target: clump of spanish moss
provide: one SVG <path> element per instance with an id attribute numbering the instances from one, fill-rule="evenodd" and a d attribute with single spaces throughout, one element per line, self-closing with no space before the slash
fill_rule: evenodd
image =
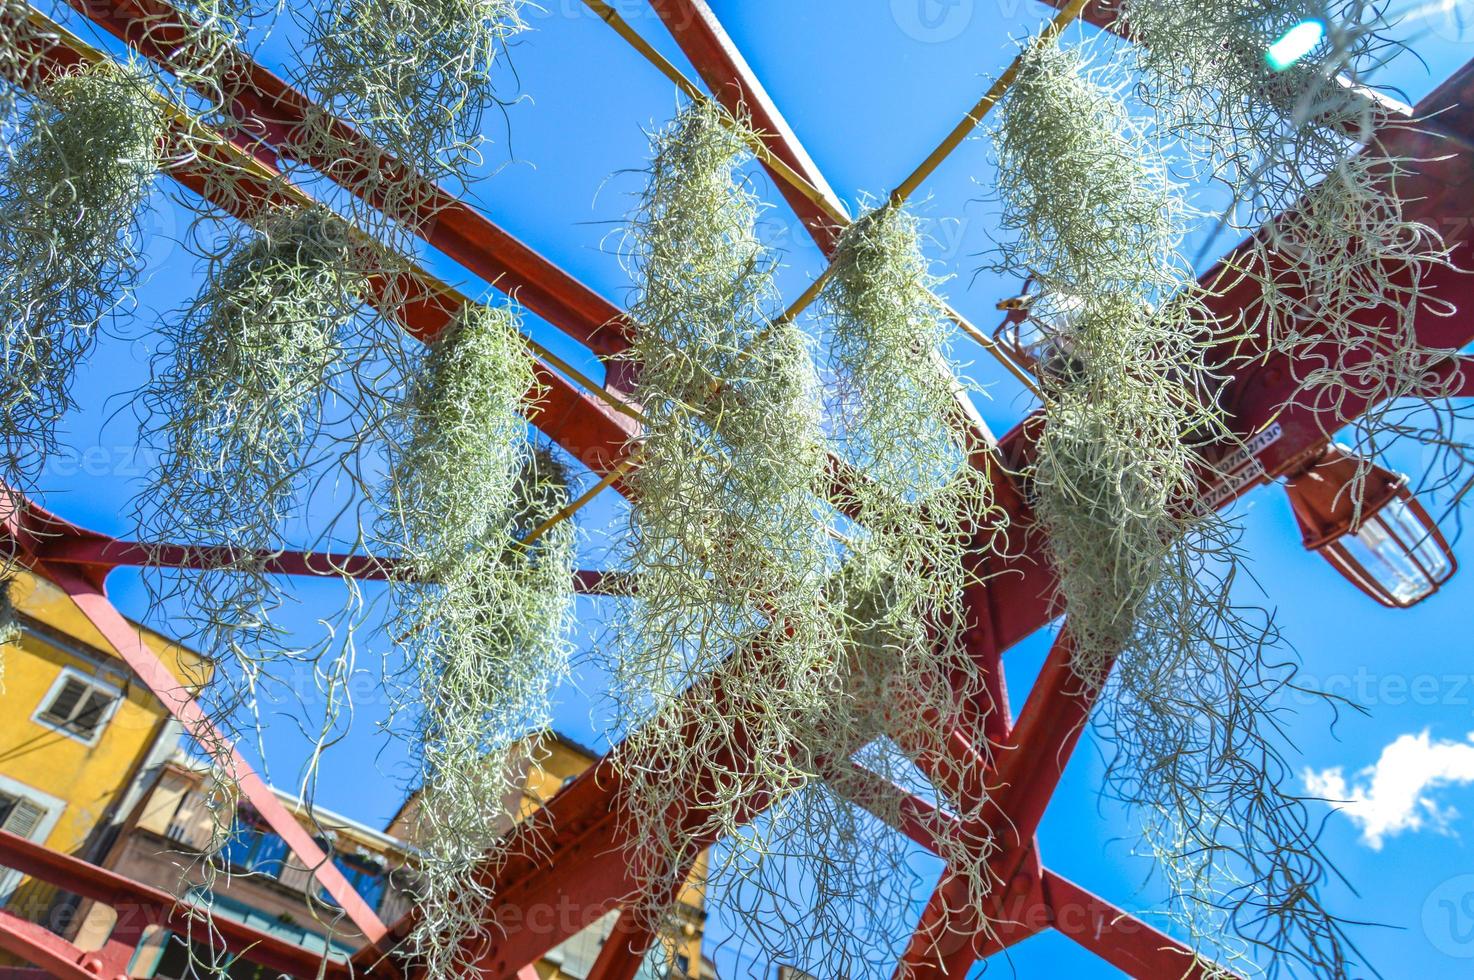
<path id="1" fill-rule="evenodd" d="M 823 588 L 833 562 L 821 500 L 827 467 L 818 386 L 807 339 L 791 322 L 770 320 L 776 303 L 772 262 L 755 234 L 759 204 L 738 173 L 747 148 L 738 125 L 704 102 L 690 107 L 654 139 L 654 157 L 631 231 L 631 273 L 641 292 L 630 314 L 641 326 L 631 352 L 641 365 L 635 397 L 649 420 L 631 477 L 630 568 L 639 584 L 616 641 L 616 690 L 632 732 L 622 751 L 632 834 L 643 852 L 630 858 L 655 895 L 668 895 L 709 839 L 739 827 L 772 788 L 800 780 L 794 730 L 799 712 L 827 700 L 837 660 L 837 635 Z M 678 786 L 736 763 L 725 756 L 739 740 L 738 725 L 766 770 L 723 778 L 719 798 L 683 800 Z M 740 713 L 696 707 L 678 695 L 721 665 L 722 684 Z"/>
<path id="2" fill-rule="evenodd" d="M 488 534 L 499 533 L 510 507 L 523 454 L 525 403 L 536 387 L 535 367 L 518 329 L 520 319 L 512 309 L 467 304 L 432 346 L 410 381 L 410 391 L 397 421 L 396 444 L 387 502 L 388 541 L 419 577 L 432 578 L 479 548 Z"/>
<path id="3" fill-rule="evenodd" d="M 307 208 L 274 213 L 255 232 L 211 258 L 206 286 L 183 313 L 164 327 L 166 344 L 158 354 L 141 400 L 148 411 L 147 434 L 160 454 L 148 491 L 140 498 L 141 522 L 159 540 L 192 542 L 220 547 L 219 568 L 191 580 L 189 614 L 211 649 L 233 652 L 251 676 L 275 655 L 277 632 L 269 622 L 269 609 L 279 600 L 276 587 L 246 550 L 285 548 L 285 526 L 298 504 L 313 465 L 312 450 L 323 430 L 329 392 L 346 371 L 347 330 L 359 312 L 367 258 L 345 224 L 325 209 Z"/>
<path id="4" fill-rule="evenodd" d="M 411 3 L 404 0 L 354 0 L 320 6 L 307 30 L 311 56 L 309 81 L 324 107 L 349 123 L 428 182 L 463 181 L 479 158 L 485 111 L 501 103 L 493 83 L 493 68 L 509 39 L 523 30 L 522 0 L 435 0 Z M 383 210 L 392 220 L 412 221 L 423 199 L 394 200 L 393 195 L 414 194 L 412 182 L 382 187 L 392 198 L 383 202 Z"/>
<path id="5" fill-rule="evenodd" d="M 1141 90 L 1188 164 L 1228 190 L 1233 201 L 1219 219 L 1227 227 L 1257 234 L 1252 246 L 1224 277 L 1228 282 L 1246 274 L 1262 285 L 1262 296 L 1243 316 L 1260 335 L 1253 350 L 1286 353 L 1299 372 L 1300 397 L 1326 412 L 1349 398 L 1368 407 L 1356 424 L 1371 451 L 1408 431 L 1441 448 L 1431 469 L 1467 464 L 1472 451 L 1456 434 L 1457 415 L 1446 408 L 1453 384 L 1435 370 L 1453 352 L 1420 342 L 1413 324 L 1431 301 L 1421 286 L 1430 271 L 1448 264 L 1446 246 L 1436 229 L 1410 218 L 1399 180 L 1417 162 L 1406 154 L 1440 155 L 1436 140 L 1407 138 L 1419 125 L 1407 124 L 1401 134 L 1387 128 L 1397 112 L 1363 83 L 1398 50 L 1385 4 L 1374 0 L 1342 0 L 1326 5 L 1294 0 L 1244 0 L 1207 4 L 1183 0 L 1130 0 L 1120 13 L 1145 81 Z M 1323 24 L 1326 36 L 1305 58 L 1278 71 L 1267 62 L 1266 49 L 1286 32 L 1311 20 Z M 1434 408 L 1430 432 L 1406 428 L 1410 397 Z"/>
<path id="6" fill-rule="evenodd" d="M 506 828 L 490 818 L 519 790 L 516 746 L 550 722 L 549 692 L 568 670 L 568 621 L 572 610 L 576 527 L 569 520 L 553 525 L 529 544 L 522 543 L 569 503 L 568 481 L 564 468 L 547 450 L 523 451 L 520 473 L 505 494 L 510 505 L 473 553 L 445 567 L 437 580 L 404 585 L 399 598 L 398 621 L 409 630 L 404 652 L 420 678 L 419 746 L 422 780 L 415 835 L 419 853 L 419 920 L 410 947 L 432 976 L 457 976 L 466 965 L 462 958 L 491 927 L 485 917 L 486 887 L 474 869 L 496 858 L 495 844 Z"/>
<path id="7" fill-rule="evenodd" d="M 1032 45 L 996 129 L 1003 225 L 1016 239 L 1004 247 L 1004 264 L 1035 279 L 1054 300 L 1054 353 L 1040 379 L 1046 395 L 1045 421 L 1028 477 L 1038 517 L 1046 528 L 1078 674 L 1096 687 L 1115 669 L 1097 714 L 1097 725 L 1116 745 L 1108 789 L 1143 813 L 1144 843 L 1164 868 L 1175 912 L 1200 946 L 1233 957 L 1256 945 L 1277 964 L 1298 963 L 1316 975 L 1345 976 L 1352 949 L 1339 922 L 1317 898 L 1332 871 L 1318 848 L 1303 803 L 1278 789 L 1283 768 L 1268 697 L 1292 680 L 1293 667 L 1265 659 L 1272 632 L 1265 614 L 1235 606 L 1229 590 L 1238 571 L 1237 531 L 1196 503 L 1204 445 L 1226 437 L 1221 411 L 1207 398 L 1205 354 L 1219 329 L 1195 304 L 1190 271 L 1178 252 L 1186 215 L 1152 131 L 1132 115 L 1121 97 L 1123 81 L 1090 64 L 1085 55 L 1047 41 Z"/>
<path id="8" fill-rule="evenodd" d="M 3 321 L 3 377 L 0 381 L 0 450 L 5 458 L 0 477 L 15 486 L 34 480 L 47 455 L 55 449 L 57 424 L 73 404 L 71 389 L 76 368 L 94 347 L 98 330 L 128 298 L 141 270 L 141 243 L 136 224 L 157 174 L 164 119 L 150 80 L 133 65 L 102 61 L 51 81 L 32 103 L 21 136 L 0 174 L 0 317 Z"/>
<path id="9" fill-rule="evenodd" d="M 930 846 L 965 890 L 961 901 L 980 905 L 996 882 L 986 863 L 996 853 L 991 829 L 982 821 L 987 791 L 947 737 L 967 732 L 985 759 L 987 696 L 950 623 L 931 623 L 917 612 L 933 589 L 925 561 L 889 550 L 902 542 L 873 536 L 857 539 L 829 584 L 831 602 L 840 617 L 844 655 L 826 704 L 788 720 L 792 772 L 804 774 L 776 787 L 769 808 L 719 847 L 710 899 L 742 925 L 738 940 L 745 955 L 795 964 L 818 975 L 869 976 L 885 971 L 900 957 L 914 925 L 914 888 L 924 876 L 923 850 L 908 833 L 919 825 L 930 835 Z M 911 807 L 918 797 L 937 809 L 930 817 Z M 760 766 L 754 774 L 771 779 L 772 766 Z"/>
<path id="10" fill-rule="evenodd" d="M 962 598 L 968 586 L 979 584 L 984 554 L 993 548 L 1003 512 L 992 504 L 992 473 L 985 469 L 991 437 L 964 407 L 965 391 L 948 357 L 949 322 L 933 291 L 940 281 L 930 273 L 913 215 L 889 204 L 862 217 L 844 234 L 821 302 L 839 395 L 841 441 L 847 456 L 868 479 L 851 490 L 859 528 L 840 583 L 846 615 L 845 641 L 852 659 L 864 655 L 862 676 L 871 706 L 885 706 L 885 723 L 864 734 L 870 740 L 885 731 L 911 759 L 934 759 L 930 789 L 960 819 L 948 828 L 960 828 L 980 818 L 987 800 L 954 792 L 965 774 L 948 763 L 947 738 L 957 730 L 979 730 L 978 706 L 990 703 L 982 672 L 962 640 L 969 623 Z M 966 879 L 979 902 L 991 886 L 985 863 L 990 848 L 984 840 L 946 841 L 948 827 L 938 830 L 938 845 L 953 850 L 950 872 Z M 874 813 L 894 806 L 894 793 L 886 791 L 880 800 L 849 799 Z"/>

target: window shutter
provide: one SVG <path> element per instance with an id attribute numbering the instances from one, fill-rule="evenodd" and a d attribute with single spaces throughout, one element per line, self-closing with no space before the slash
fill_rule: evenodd
<path id="1" fill-rule="evenodd" d="M 4 821 L 3 829 L 29 840 L 35 835 L 47 813 L 45 809 L 29 800 L 19 798 Z"/>
<path id="2" fill-rule="evenodd" d="M 70 726 L 77 734 L 90 738 L 98 729 L 112 698 L 97 689 L 89 689 L 79 709 L 74 716 Z"/>
<path id="3" fill-rule="evenodd" d="M 89 689 L 85 684 L 75 678 L 68 677 L 45 713 L 51 719 L 64 724 L 71 719 L 78 705 Z"/>

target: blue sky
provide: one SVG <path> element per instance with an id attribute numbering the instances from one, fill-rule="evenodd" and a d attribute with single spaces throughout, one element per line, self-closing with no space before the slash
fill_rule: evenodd
<path id="1" fill-rule="evenodd" d="M 1239 506 L 1263 604 L 1274 607 L 1287 642 L 1303 661 L 1304 678 L 1361 703 L 1366 714 L 1343 712 L 1336 723 L 1321 709 L 1302 704 L 1290 723 L 1298 785 L 1311 770 L 1316 784 L 1360 798 L 1353 815 L 1326 811 L 1326 847 L 1360 893 L 1336 895 L 1345 917 L 1382 924 L 1356 933 L 1372 964 L 1388 978 L 1474 974 L 1474 819 L 1474 711 L 1473 642 L 1465 611 L 1474 605 L 1474 577 L 1465 572 L 1431 601 L 1411 611 L 1383 611 L 1303 550 L 1282 491 L 1267 487 Z M 884 191 L 908 174 L 1010 59 L 1015 38 L 1038 25 L 1049 13 L 1033 0 L 714 0 L 712 5 L 830 182 L 853 206 Z M 647 151 L 645 132 L 669 118 L 679 105 L 672 88 L 575 0 L 547 0 L 512 53 L 523 99 L 487 122 L 492 143 L 471 197 L 489 216 L 618 304 L 629 301 L 629 282 L 611 248 Z M 43 479 L 47 505 L 84 525 L 127 535 L 126 513 L 144 467 L 127 394 L 144 379 L 156 319 L 192 295 L 198 280 L 188 253 L 175 243 L 189 220 L 161 197 L 150 221 L 150 275 L 135 315 L 102 345 L 78 384 L 83 406 L 69 424 L 70 449 L 51 463 Z M 1040 833 L 1046 864 L 1132 911 L 1150 909 L 1160 897 L 1148 864 L 1131 854 L 1132 818 L 1100 797 L 1100 755 L 1088 738 L 1072 762 Z M 929 182 L 915 208 L 927 221 L 938 271 L 954 276 L 942 291 L 985 330 L 996 322 L 995 300 L 1017 293 L 1017 283 L 983 271 L 991 226 L 989 145 L 975 138 L 953 155 Z M 383 823 L 399 804 L 408 774 L 401 751 L 378 733 L 372 671 L 365 660 L 355 730 L 329 756 L 315 790 L 320 803 L 370 823 Z M 1406 56 L 1382 78 L 1413 102 L 1474 54 L 1474 3 L 1407 26 L 1422 61 Z M 1006 975 L 1108 977 L 1120 975 L 1058 935 L 1044 934 L 992 964 Z M 607 713 L 599 671 L 582 655 L 574 679 L 558 693 L 557 726 L 587 744 L 606 745 Z M 794 297 L 821 268 L 821 258 L 765 179 L 759 181 L 775 205 L 764 217 L 764 235 L 783 255 L 784 295 Z M 978 407 L 1000 434 L 1025 414 L 1031 403 L 975 346 L 959 341 L 956 354 L 987 392 Z M 298 779 L 305 746 L 295 725 L 274 718 L 262 736 L 273 779 L 287 785 Z M 587 564 L 598 565 L 619 540 L 621 505 L 608 494 L 581 515 Z M 1050 639 L 1041 633 L 1009 653 L 1006 662 L 1014 705 L 1021 703 Z M 169 629 L 168 609 L 153 609 L 136 577 L 120 571 L 110 585 L 123 611 Z M 686 64 L 642 0 L 621 0 L 619 10 L 680 65 Z M 308 582 L 290 616 L 308 629 L 319 603 L 336 604 L 339 586 Z M 292 29 L 282 26 L 265 44 L 262 61 L 290 75 Z M 474 296 L 492 295 L 488 288 L 433 254 L 426 262 Z M 580 642 L 597 636 L 598 600 L 579 600 Z M 585 353 L 533 320 L 538 339 L 592 367 Z M 725 949 L 717 956 L 724 976 L 745 976 L 755 967 Z M 1474 548 L 1460 541 L 1457 556 L 1474 569 Z M 729 924 L 717 920 L 710 931 L 715 940 Z M 1416 449 L 1400 465 L 1417 469 Z"/>

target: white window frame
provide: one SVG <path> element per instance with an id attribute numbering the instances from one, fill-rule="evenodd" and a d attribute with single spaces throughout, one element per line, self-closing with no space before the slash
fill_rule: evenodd
<path id="1" fill-rule="evenodd" d="M 59 673 L 31 716 L 32 722 L 89 747 L 97 744 L 123 699 L 121 689 L 94 676 L 82 672 L 67 665 Z M 45 711 L 53 702 L 69 678 L 101 691 L 110 696 L 111 700 L 90 737 L 85 737 L 74 732 L 62 725 L 57 724 L 45 717 Z"/>
<path id="2" fill-rule="evenodd" d="M 23 798 L 45 810 L 45 814 L 30 839 L 33 843 L 44 844 L 62 815 L 65 805 L 63 800 L 0 774 L 0 791 L 8 795 Z M 6 905 L 23 876 L 14 869 L 0 868 L 0 907 Z"/>

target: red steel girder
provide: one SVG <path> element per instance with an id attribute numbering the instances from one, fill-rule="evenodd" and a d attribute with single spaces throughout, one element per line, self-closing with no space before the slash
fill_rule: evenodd
<path id="1" fill-rule="evenodd" d="M 75 567 L 99 584 L 116 567 L 145 567 L 205 570 L 220 568 L 225 561 L 256 560 L 267 574 L 313 577 L 340 577 L 363 581 L 385 581 L 398 575 L 404 564 L 398 559 L 352 554 L 282 550 L 244 550 L 192 544 L 142 542 L 123 540 L 80 527 L 28 502 L 32 517 L 30 551 L 49 564 Z M 580 594 L 615 596 L 632 594 L 636 582 L 629 574 L 585 569 L 574 571 L 574 590 Z"/>
<path id="2" fill-rule="evenodd" d="M 0 832 L 0 865 L 114 909 L 117 914 L 114 936 L 121 931 L 137 938 L 147 926 L 160 926 L 184 934 L 204 929 L 196 911 L 168 892 L 143 884 L 70 855 L 54 851 L 8 832 Z M 348 977 L 347 964 L 324 959 L 322 955 L 222 916 L 214 918 L 209 925 L 210 935 L 230 952 L 246 955 L 254 962 L 270 970 L 306 980 L 318 977 L 321 969 L 325 978 Z M 66 952 L 58 943 L 69 943 L 39 926 L 35 927 L 53 940 L 41 939 L 56 952 Z M 114 965 L 120 974 L 128 961 Z M 98 972 L 87 972 L 82 975 L 97 978 Z M 97 957 L 93 952 L 82 957 Z"/>
<path id="3" fill-rule="evenodd" d="M 45 975 L 61 980 L 97 980 L 105 976 L 110 980 L 122 977 L 122 972 L 116 969 L 108 972 L 101 957 L 82 951 L 58 935 L 9 911 L 0 909 L 0 949 L 45 971 Z"/>
<path id="4" fill-rule="evenodd" d="M 1175 940 L 1066 879 L 1045 868 L 1042 878 L 1043 892 L 1053 928 L 1130 976 L 1142 980 L 1207 980 L 1225 975 L 1219 969 L 1199 958 Z"/>
<path id="5" fill-rule="evenodd" d="M 742 109 L 750 116 L 753 131 L 764 135 L 770 152 L 822 194 L 841 214 L 847 210 L 802 145 L 705 0 L 650 0 L 651 7 L 657 12 L 717 101 L 735 115 Z M 834 253 L 840 230 L 821 207 L 776 174 L 774 184 L 826 255 Z"/>

